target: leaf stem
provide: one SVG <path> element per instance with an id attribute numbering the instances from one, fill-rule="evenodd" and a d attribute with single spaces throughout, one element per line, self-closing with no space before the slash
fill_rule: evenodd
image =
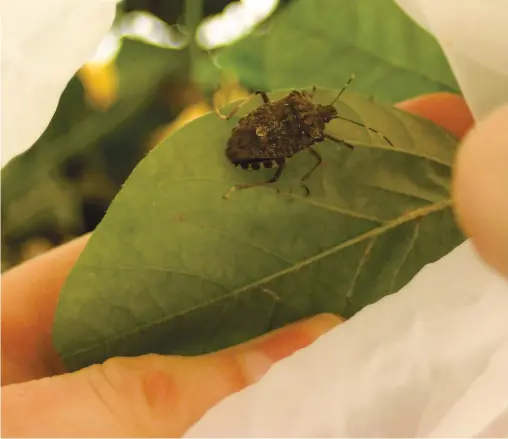
<path id="1" fill-rule="evenodd" d="M 197 29 L 201 21 L 203 12 L 203 0 L 185 0 L 184 8 L 185 14 L 185 18 L 184 23 L 190 36 L 188 52 L 189 50 L 189 69 L 192 75 L 194 74 L 194 70 L 201 51 L 197 43 L 196 35 Z"/>

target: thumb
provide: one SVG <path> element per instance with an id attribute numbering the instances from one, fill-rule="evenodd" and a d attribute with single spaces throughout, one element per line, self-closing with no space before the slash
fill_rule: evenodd
<path id="1" fill-rule="evenodd" d="M 455 170 L 454 187 L 454 195 L 457 215 L 466 233 L 470 235 L 475 246 L 482 257 L 490 264 L 502 273 L 508 276 L 508 121 L 508 105 L 498 109 L 478 124 L 465 139 L 458 153 Z"/>
<path id="2" fill-rule="evenodd" d="M 2 437 L 179 437 L 210 408 L 225 397 L 258 380 L 274 362 L 309 344 L 341 321 L 337 317 L 330 315 L 321 315 L 288 326 L 241 345 L 211 354 L 195 357 L 150 355 L 134 358 L 113 358 L 100 365 L 91 366 L 77 372 L 3 387 L 2 392 Z"/>

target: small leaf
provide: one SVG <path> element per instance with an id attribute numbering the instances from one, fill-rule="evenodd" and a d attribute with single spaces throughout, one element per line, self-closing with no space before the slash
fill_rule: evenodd
<path id="1" fill-rule="evenodd" d="M 55 344 L 67 366 L 73 370 L 118 355 L 138 355 L 151 352 L 170 354 L 199 354 L 232 345 L 303 317 L 326 311 L 349 317 L 365 306 L 403 287 L 422 266 L 443 256 L 463 240 L 450 208 L 450 185 L 451 165 L 457 142 L 452 135 L 428 121 L 352 93 L 346 93 L 337 106 L 339 114 L 382 131 L 395 147 L 362 127 L 339 119 L 328 124 L 328 132 L 357 146 L 353 151 L 326 140 L 316 147 L 325 162 L 307 181 L 312 195 L 304 198 L 299 179 L 316 161 L 304 151 L 291 158 L 281 179 L 272 187 L 258 187 L 234 192 L 227 202 L 222 197 L 232 185 L 267 179 L 275 171 L 265 169 L 255 172 L 233 167 L 225 158 L 224 149 L 237 117 L 225 122 L 212 113 L 188 123 L 153 150 L 135 169 L 92 237 L 68 279 L 61 294 L 54 331 Z M 318 90 L 314 101 L 327 104 L 336 96 L 336 90 Z M 242 115 L 259 105 L 255 100 L 241 109 Z M 276 99 L 287 94 L 281 91 L 268 94 Z"/>
<path id="2" fill-rule="evenodd" d="M 451 91 L 458 92 L 459 88 L 447 61 L 436 39 L 417 25 L 391 0 L 293 0 L 273 21 L 270 31 L 260 36 L 253 34 L 226 49 L 219 56 L 220 65 L 237 73 L 242 83 L 252 88 L 269 90 L 296 87 L 304 87 L 311 83 L 319 86 L 336 88 L 338 82 L 344 81 L 355 71 L 358 78 L 354 85 L 354 90 L 365 95 L 371 94 L 381 101 L 394 102 L 422 94 L 437 91 Z"/>

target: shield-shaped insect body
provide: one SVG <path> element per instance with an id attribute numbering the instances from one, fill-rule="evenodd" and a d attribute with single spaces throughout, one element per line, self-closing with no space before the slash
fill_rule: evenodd
<path id="1" fill-rule="evenodd" d="M 354 149 L 352 145 L 327 133 L 325 129 L 327 123 L 334 119 L 341 119 L 364 126 L 357 122 L 341 117 L 338 113 L 334 105 L 346 88 L 353 80 L 354 74 L 342 89 L 333 102 L 327 105 L 316 104 L 312 101 L 317 87 L 310 92 L 293 90 L 287 96 L 272 102 L 264 91 L 257 91 L 248 99 L 235 106 L 228 115 L 224 116 L 217 111 L 218 115 L 224 119 L 229 119 L 237 112 L 239 108 L 256 95 L 260 95 L 263 100 L 263 104 L 241 118 L 233 129 L 226 148 L 226 156 L 234 165 L 246 169 L 259 170 L 262 166 L 266 168 L 278 167 L 275 173 L 271 179 L 251 184 L 240 184 L 231 188 L 224 198 L 228 198 L 233 191 L 276 182 L 282 174 L 287 159 L 299 152 L 305 150 L 312 154 L 316 160 L 315 164 L 301 179 L 301 183 L 306 195 L 311 194 L 305 182 L 322 162 L 321 156 L 312 146 L 327 139 Z M 370 130 L 379 134 L 376 130 L 366 127 Z"/>

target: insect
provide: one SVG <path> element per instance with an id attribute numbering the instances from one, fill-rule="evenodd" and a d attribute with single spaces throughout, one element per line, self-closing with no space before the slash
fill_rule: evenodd
<path id="1" fill-rule="evenodd" d="M 226 115 L 221 114 L 217 108 L 216 113 L 223 119 L 229 120 L 243 105 L 257 95 L 261 96 L 263 104 L 240 119 L 234 128 L 227 143 L 226 156 L 234 165 L 246 169 L 260 170 L 261 166 L 268 168 L 278 167 L 275 173 L 270 179 L 250 184 L 238 184 L 234 186 L 223 197 L 227 200 L 232 192 L 239 189 L 244 189 L 276 182 L 282 174 L 288 158 L 301 151 L 306 150 L 315 158 L 316 162 L 301 179 L 301 185 L 307 197 L 311 193 L 305 182 L 323 161 L 320 155 L 312 146 L 327 139 L 352 149 L 354 146 L 325 132 L 325 125 L 334 119 L 341 119 L 361 126 L 382 136 L 389 144 L 393 146 L 389 140 L 377 131 L 358 122 L 340 116 L 334 106 L 354 78 L 354 73 L 329 105 L 314 104 L 312 101 L 316 90 L 315 85 L 311 92 L 293 90 L 285 97 L 272 102 L 264 91 L 257 91 L 249 98 L 239 103 Z"/>

